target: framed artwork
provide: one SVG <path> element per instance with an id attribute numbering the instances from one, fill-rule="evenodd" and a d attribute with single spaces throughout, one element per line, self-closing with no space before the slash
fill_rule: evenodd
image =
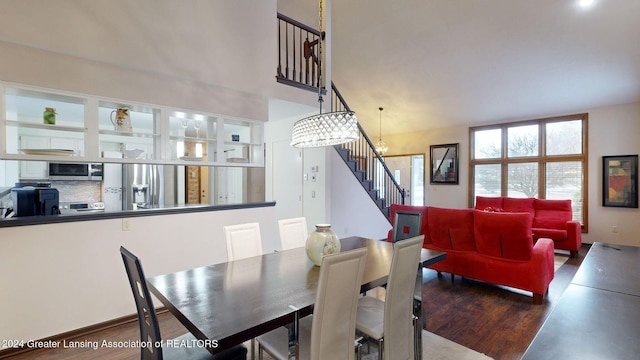
<path id="1" fill-rule="evenodd" d="M 603 156 L 603 206 L 612 207 L 617 207 L 638 208 L 638 155 L 626 155 L 624 156 Z"/>
<path id="2" fill-rule="evenodd" d="M 459 166 L 458 153 L 459 143 L 454 144 L 432 145 L 430 147 L 430 184 L 459 184 Z"/>

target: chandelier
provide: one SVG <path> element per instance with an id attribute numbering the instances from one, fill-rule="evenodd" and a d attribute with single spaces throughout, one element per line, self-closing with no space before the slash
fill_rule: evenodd
<path id="1" fill-rule="evenodd" d="M 318 42 L 318 90 L 319 114 L 308 117 L 297 121 L 293 126 L 291 146 L 299 148 L 330 146 L 351 142 L 359 139 L 357 120 L 354 111 L 342 111 L 322 113 L 322 104 L 323 100 L 322 95 L 321 67 L 322 61 L 322 41 L 324 36 L 322 16 L 323 10 L 323 0 L 319 0 L 319 20 L 320 38 Z"/>
<path id="2" fill-rule="evenodd" d="M 388 147 L 381 137 L 381 116 L 383 108 L 379 106 L 380 116 L 380 120 L 379 137 L 379 141 L 374 145 L 375 149 L 378 154 L 382 155 L 388 151 Z"/>

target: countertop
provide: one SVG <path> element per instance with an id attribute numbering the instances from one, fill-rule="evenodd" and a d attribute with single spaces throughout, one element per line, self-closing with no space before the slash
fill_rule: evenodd
<path id="1" fill-rule="evenodd" d="M 99 220 L 122 218 L 163 215 L 184 213 L 218 211 L 262 207 L 275 206 L 275 202 L 259 202 L 257 203 L 229 204 L 230 205 L 172 205 L 161 207 L 140 209 L 136 210 L 114 211 L 90 211 L 71 214 L 65 214 L 49 216 L 36 216 L 24 217 L 0 218 L 0 228 L 5 227 L 9 227 L 58 223 Z"/>

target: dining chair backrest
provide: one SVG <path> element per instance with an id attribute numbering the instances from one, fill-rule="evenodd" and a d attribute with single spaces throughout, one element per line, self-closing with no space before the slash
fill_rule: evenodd
<path id="1" fill-rule="evenodd" d="M 141 343 L 153 344 L 150 346 L 141 346 L 141 360 L 153 360 L 162 359 L 162 348 L 154 346 L 161 343 L 161 338 L 159 324 L 141 264 L 138 258 L 121 245 L 120 250 L 136 305 L 138 320 L 140 331 L 140 339 Z"/>
<path id="2" fill-rule="evenodd" d="M 413 302 L 417 271 L 419 266 L 420 256 L 424 235 L 421 235 L 394 243 L 394 251 L 387 285 L 384 309 L 384 359 L 410 359 L 414 358 L 413 313 Z"/>
<path id="3" fill-rule="evenodd" d="M 394 243 L 398 241 L 414 237 L 420 235 L 422 220 L 422 213 L 417 211 L 396 210 L 394 219 L 392 239 Z"/>
<path id="4" fill-rule="evenodd" d="M 286 250 L 305 246 L 306 240 L 308 236 L 307 222 L 305 217 L 297 217 L 299 218 L 282 219 L 278 221 L 281 244 L 281 250 Z"/>
<path id="5" fill-rule="evenodd" d="M 367 248 L 362 248 L 324 257 L 320 269 L 316 298 L 313 315 L 310 350 L 311 360 L 332 359 L 354 359 L 355 327 L 356 312 L 366 260 Z"/>
<path id="6" fill-rule="evenodd" d="M 262 244 L 259 223 L 248 223 L 235 225 L 223 226 L 224 230 L 227 249 L 227 260 L 230 261 L 237 260 L 262 255 Z"/>

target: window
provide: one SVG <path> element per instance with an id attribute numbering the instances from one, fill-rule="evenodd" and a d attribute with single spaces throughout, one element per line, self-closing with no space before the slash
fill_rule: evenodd
<path id="1" fill-rule="evenodd" d="M 471 155 L 470 164 L 470 205 L 474 206 L 475 196 L 487 196 L 532 197 L 548 199 L 572 199 L 573 220 L 580 221 L 585 232 L 587 228 L 587 170 L 587 128 L 588 114 L 573 115 L 497 125 L 470 128 Z"/>

